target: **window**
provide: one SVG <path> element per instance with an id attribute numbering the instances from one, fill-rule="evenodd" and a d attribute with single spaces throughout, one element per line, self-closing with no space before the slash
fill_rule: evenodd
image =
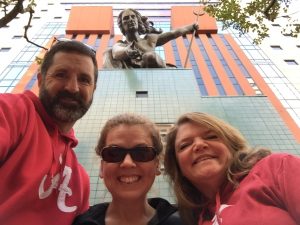
<path id="1" fill-rule="evenodd" d="M 41 12 L 47 12 L 49 10 L 45 9 L 42 9 Z"/>
<path id="2" fill-rule="evenodd" d="M 294 60 L 283 60 L 289 65 L 298 65 L 298 63 Z"/>
<path id="3" fill-rule="evenodd" d="M 292 36 L 292 33 L 283 33 L 283 36 Z"/>
<path id="4" fill-rule="evenodd" d="M 24 36 L 21 35 L 14 35 L 12 39 L 20 39 Z"/>
<path id="5" fill-rule="evenodd" d="M 32 18 L 34 19 L 40 19 L 41 17 L 36 16 L 34 17 Z"/>
<path id="6" fill-rule="evenodd" d="M 11 48 L 9 47 L 5 47 L 3 48 L 2 49 L 1 47 L 0 52 L 6 52 L 10 51 Z"/>
<path id="7" fill-rule="evenodd" d="M 297 48 L 300 48 L 300 45 L 296 45 Z"/>
<path id="8" fill-rule="evenodd" d="M 270 47 L 275 50 L 282 50 L 281 46 L 277 45 L 271 45 Z"/>
<path id="9" fill-rule="evenodd" d="M 280 25 L 278 24 L 272 24 L 272 26 L 276 27 L 280 27 Z"/>
<path id="10" fill-rule="evenodd" d="M 55 19 L 61 19 L 63 17 L 57 16 L 55 17 L 53 18 Z"/>
<path id="11" fill-rule="evenodd" d="M 147 98 L 148 96 L 148 91 L 136 91 L 136 98 Z"/>

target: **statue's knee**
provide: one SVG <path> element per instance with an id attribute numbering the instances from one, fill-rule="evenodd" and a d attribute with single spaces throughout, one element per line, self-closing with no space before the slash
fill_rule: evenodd
<path id="1" fill-rule="evenodd" d="M 158 55 L 154 52 L 147 52 L 146 54 L 145 52 L 142 58 L 143 62 L 143 67 L 150 68 L 164 68 L 166 67 L 165 62 L 161 59 L 159 55 Z"/>
<path id="2" fill-rule="evenodd" d="M 148 52 L 143 54 L 143 58 L 142 58 L 144 62 L 147 62 L 152 64 L 153 63 L 157 62 L 157 60 L 156 53 L 154 52 Z"/>
<path id="3" fill-rule="evenodd" d="M 146 64 L 146 67 L 153 67 L 151 68 L 161 67 L 161 63 L 158 56 L 155 52 L 149 52 L 143 55 L 143 61 L 145 66 Z"/>

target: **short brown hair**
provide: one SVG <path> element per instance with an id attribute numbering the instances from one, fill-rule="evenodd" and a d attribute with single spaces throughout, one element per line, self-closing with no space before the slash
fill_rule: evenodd
<path id="1" fill-rule="evenodd" d="M 107 121 L 102 129 L 98 143 L 96 147 L 96 152 L 100 157 L 102 149 L 106 146 L 106 139 L 108 134 L 111 129 L 116 127 L 120 125 L 128 125 L 132 126 L 135 125 L 139 125 L 143 127 L 146 131 L 148 131 L 152 141 L 153 145 L 153 146 L 156 150 L 158 155 L 162 152 L 163 146 L 162 144 L 160 135 L 158 130 L 153 122 L 152 122 L 147 118 L 143 116 L 131 113 L 123 113 L 125 114 L 120 114 L 113 117 Z"/>

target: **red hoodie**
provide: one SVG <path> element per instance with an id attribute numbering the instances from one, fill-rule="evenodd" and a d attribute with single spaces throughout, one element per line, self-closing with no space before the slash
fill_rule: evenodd
<path id="1" fill-rule="evenodd" d="M 203 221 L 203 218 L 199 217 L 199 225 L 206 225 L 210 224 L 217 225 L 288 225 L 300 225 L 300 158 L 298 157 L 286 154 L 271 154 L 260 161 L 254 166 L 250 172 L 241 182 L 237 189 L 234 190 L 229 186 L 222 192 L 220 198 L 217 194 L 216 201 L 216 208 L 215 217 L 210 221 Z"/>
<path id="2" fill-rule="evenodd" d="M 31 91 L 27 91 L 23 94 L 0 94 L 0 207 L 0 223 L 4 225 L 19 225 L 23 224 L 38 225 L 52 225 L 56 224 L 63 225 L 69 225 L 77 215 L 82 213 L 88 209 L 89 203 L 89 177 L 83 168 L 78 162 L 73 149 L 77 144 L 73 130 L 66 134 L 61 134 L 57 127 L 48 115 L 38 98 Z"/>

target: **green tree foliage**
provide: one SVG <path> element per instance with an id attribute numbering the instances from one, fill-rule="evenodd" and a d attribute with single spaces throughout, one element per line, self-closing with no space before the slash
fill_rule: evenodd
<path id="1" fill-rule="evenodd" d="M 223 29 L 230 27 L 237 29 L 241 34 L 252 32 L 257 36 L 254 39 L 254 43 L 259 44 L 264 38 L 269 36 L 269 30 L 265 22 L 267 20 L 274 21 L 279 15 L 286 14 L 290 5 L 292 0 L 221 0 L 217 3 L 213 4 L 206 4 L 205 11 L 215 18 L 223 23 Z M 282 33 L 284 33 L 291 36 L 296 37 L 300 31 L 300 24 L 294 24 L 295 21 L 292 21 L 286 18 L 287 22 L 287 27 L 283 28 Z"/>

